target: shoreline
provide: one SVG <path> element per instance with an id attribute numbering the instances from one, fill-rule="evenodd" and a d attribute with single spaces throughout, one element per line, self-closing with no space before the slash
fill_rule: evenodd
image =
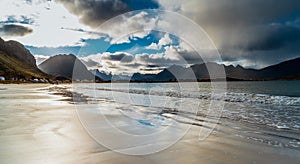
<path id="1" fill-rule="evenodd" d="M 199 80 L 195 81 L 191 80 L 173 81 L 132 81 L 128 80 L 120 81 L 112 81 L 94 82 L 68 82 L 50 83 L 32 82 L 28 81 L 24 82 L 20 81 L 7 81 L 9 80 L 0 81 L 0 84 L 43 84 L 56 85 L 69 84 L 76 83 L 74 84 L 87 83 L 103 84 L 112 83 L 179 83 L 185 83 L 196 82 L 200 83 L 209 82 L 247 82 L 267 82 L 286 81 L 300 81 L 300 78 L 295 78 L 297 79 L 283 79 L 265 80 L 224 80 L 220 79 L 210 80 Z"/>
<path id="2" fill-rule="evenodd" d="M 114 152 L 95 142 L 87 133 L 81 124 L 76 113 L 75 107 L 65 96 L 50 93 L 47 89 L 55 85 L 45 84 L 33 84 L 31 85 L 0 85 L 0 88 L 7 88 L 4 90 L 0 90 L 1 96 L 0 106 L 4 107 L 0 110 L 2 117 L 0 127 L 0 162 L 3 163 L 100 163 L 131 163 L 135 162 L 142 163 L 296 163 L 300 161 L 299 150 L 281 147 L 276 147 L 236 137 L 234 132 L 228 129 L 231 125 L 224 120 L 220 122 L 213 133 L 205 141 L 200 141 L 193 135 L 199 131 L 199 127 L 193 126 L 188 133 L 179 142 L 165 150 L 157 153 L 143 156 L 129 156 Z M 79 106 L 89 108 L 95 104 L 89 104 L 83 103 Z"/>

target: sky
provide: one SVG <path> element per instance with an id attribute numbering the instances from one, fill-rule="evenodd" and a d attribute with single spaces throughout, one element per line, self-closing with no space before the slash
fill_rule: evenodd
<path id="1" fill-rule="evenodd" d="M 261 68 L 287 60 L 300 57 L 300 0 L 244 0 L 240 1 L 230 0 L 109 0 L 0 0 L 0 36 L 6 40 L 17 40 L 26 46 L 36 58 L 38 64 L 50 56 L 61 54 L 75 54 L 91 69 L 96 69 L 117 74 L 128 72 L 134 72 L 149 73 L 158 72 L 164 68 L 174 64 L 190 65 L 204 62 L 187 40 L 182 39 L 185 34 L 193 36 L 194 32 L 186 33 L 185 29 L 189 29 L 192 23 L 202 28 L 220 54 L 222 59 L 211 58 L 207 53 L 207 60 L 224 64 L 241 65 L 248 68 Z M 180 23 L 176 17 L 170 17 L 164 12 L 174 12 L 189 20 L 191 24 Z M 163 25 L 171 27 L 177 31 L 176 35 L 168 31 L 157 31 L 157 26 Z M 156 9 L 161 12 L 151 12 L 145 9 Z M 198 38 L 202 41 L 207 38 Z"/>

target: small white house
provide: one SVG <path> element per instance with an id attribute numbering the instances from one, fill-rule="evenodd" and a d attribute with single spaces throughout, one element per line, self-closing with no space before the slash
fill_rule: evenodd
<path id="1" fill-rule="evenodd" d="M 5 77 L 1 76 L 0 77 L 0 81 L 4 81 L 5 79 Z"/>
<path id="2" fill-rule="evenodd" d="M 40 81 L 37 79 L 32 79 L 31 82 L 36 83 Z"/>

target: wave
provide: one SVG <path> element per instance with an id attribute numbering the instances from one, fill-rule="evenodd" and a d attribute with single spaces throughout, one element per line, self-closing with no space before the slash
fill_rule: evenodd
<path id="1" fill-rule="evenodd" d="M 105 91 L 120 92 L 134 94 L 152 95 L 159 96 L 164 96 L 182 98 L 194 98 L 206 100 L 220 100 L 228 102 L 252 103 L 263 104 L 270 104 L 288 106 L 300 106 L 300 97 L 299 97 L 277 96 L 264 94 L 242 93 L 238 93 L 230 92 L 223 93 L 203 92 L 194 92 L 188 91 L 190 92 L 178 91 L 151 90 L 135 89 L 128 89 L 108 88 L 96 88 L 96 90 Z"/>

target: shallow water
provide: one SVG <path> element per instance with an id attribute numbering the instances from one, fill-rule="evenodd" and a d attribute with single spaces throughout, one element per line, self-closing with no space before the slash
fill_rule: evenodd
<path id="1" fill-rule="evenodd" d="M 241 138 L 274 146 L 295 148 L 300 149 L 300 85 L 299 81 L 274 81 L 270 82 L 228 82 L 226 93 L 221 92 L 217 82 L 214 89 L 210 83 L 131 83 L 127 84 L 123 83 L 105 84 L 74 84 L 72 90 L 83 94 L 89 96 L 90 103 L 94 103 L 99 104 L 97 108 L 91 109 L 91 111 L 102 111 L 110 107 L 109 113 L 113 111 L 119 114 L 128 117 L 142 127 L 150 127 L 146 134 L 155 133 L 167 124 L 179 123 L 190 124 L 197 126 L 203 126 L 209 129 L 223 131 L 222 128 L 214 129 L 218 122 L 226 129 L 227 128 L 232 132 L 234 136 Z M 221 105 L 220 109 L 211 109 L 211 104 Z M 134 134 L 140 134 L 140 130 L 138 127 L 135 131 L 130 132 Z"/>

